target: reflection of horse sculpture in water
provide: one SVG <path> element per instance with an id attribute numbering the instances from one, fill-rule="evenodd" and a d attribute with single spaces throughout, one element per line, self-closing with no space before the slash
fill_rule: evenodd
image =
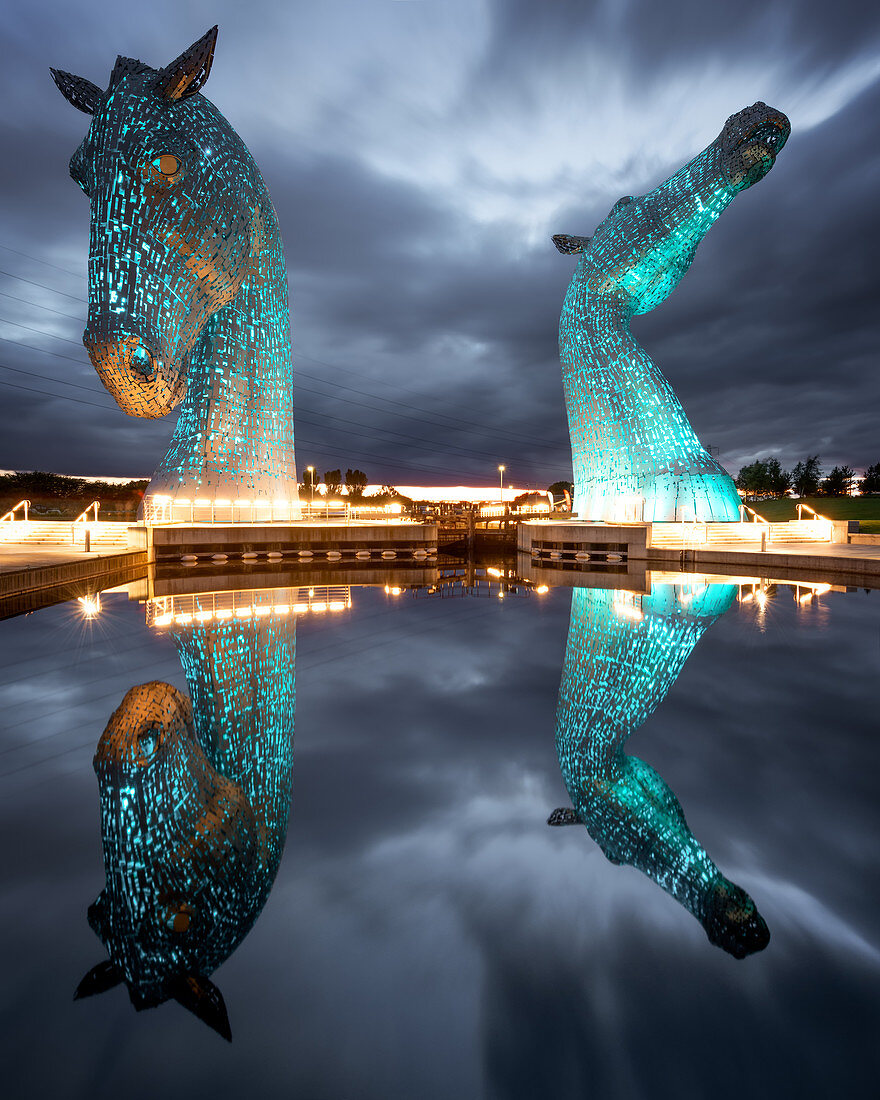
<path id="1" fill-rule="evenodd" d="M 631 316 L 649 312 L 668 297 L 691 264 L 699 242 L 735 195 L 761 179 L 771 168 L 791 129 L 785 115 L 759 102 L 728 119 L 719 137 L 662 185 L 645 196 L 620 198 L 591 238 L 558 235 L 553 239 L 561 253 L 583 253 L 570 283 L 560 319 L 559 341 L 571 441 L 575 489 L 573 509 L 583 520 L 738 520 L 740 500 L 732 479 L 701 446 L 670 385 L 630 331 Z"/>
<path id="2" fill-rule="evenodd" d="M 199 92 L 210 72 L 216 35 L 216 27 L 160 72 L 132 59 L 118 57 L 106 92 L 84 79 L 52 70 L 57 85 L 72 105 L 93 116 L 87 136 L 71 160 L 69 171 L 91 200 L 89 314 L 83 342 L 102 381 L 124 411 L 132 416 L 161 417 L 183 402 L 169 451 L 153 476 L 148 492 L 188 498 L 297 499 L 287 281 L 279 227 L 266 187 L 246 147 L 221 114 Z"/>
<path id="3" fill-rule="evenodd" d="M 645 873 L 697 917 L 711 941 L 739 959 L 765 947 L 770 935 L 750 896 L 723 876 L 691 833 L 678 800 L 659 774 L 642 760 L 623 751 L 628 738 L 662 702 L 704 630 L 729 607 L 736 586 L 717 584 L 686 593 L 674 586 L 658 586 L 635 607 L 620 593 L 591 589 L 575 589 L 557 713 L 556 746 L 562 772 L 574 809 L 555 809 L 548 822 L 551 826 L 582 823 L 611 862 L 632 865 Z"/>
<path id="4" fill-rule="evenodd" d="M 89 923 L 105 945 L 111 958 L 88 972 L 77 991 L 77 998 L 100 992 L 124 981 L 136 1009 L 153 1007 L 173 997 L 230 1039 L 224 1000 L 208 978 L 246 936 L 266 902 L 280 862 L 289 820 L 292 776 L 295 640 L 294 621 L 262 619 L 248 623 L 234 620 L 215 627 L 182 628 L 175 636 L 193 704 L 170 684 L 155 682 L 132 688 L 112 716 L 100 740 L 94 762 L 100 789 L 106 886 L 89 910 Z"/>

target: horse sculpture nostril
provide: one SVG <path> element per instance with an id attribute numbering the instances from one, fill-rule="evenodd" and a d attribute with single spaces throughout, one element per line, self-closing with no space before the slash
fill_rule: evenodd
<path id="1" fill-rule="evenodd" d="M 154 380 L 156 376 L 156 362 L 154 357 L 141 343 L 132 348 L 130 355 L 130 365 L 133 375 L 148 381 Z"/>

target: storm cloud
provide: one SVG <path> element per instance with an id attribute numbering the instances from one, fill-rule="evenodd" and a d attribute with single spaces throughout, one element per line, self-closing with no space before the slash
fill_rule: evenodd
<path id="1" fill-rule="evenodd" d="M 880 14 L 859 3 L 668 4 L 459 0 L 435 2 L 154 3 L 149 12 L 120 4 L 41 1 L 8 13 L 4 23 L 2 227 L 0 238 L 0 391 L 4 405 L 0 466 L 89 474 L 148 475 L 166 449 L 174 417 L 151 423 L 126 418 L 102 389 L 79 342 L 86 311 L 87 202 L 67 175 L 67 161 L 85 133 L 87 120 L 62 100 L 47 74 L 51 64 L 105 85 L 117 52 L 162 66 L 216 21 L 221 33 L 207 94 L 244 138 L 268 182 L 284 236 L 291 289 L 299 465 L 362 467 L 374 482 L 488 481 L 500 461 L 516 483 L 542 485 L 570 474 L 570 459 L 556 344 L 557 320 L 573 262 L 555 252 L 548 237 L 557 232 L 589 234 L 619 196 L 650 190 L 715 137 L 729 114 L 761 98 L 789 114 L 793 135 L 768 179 L 737 198 L 702 244 L 692 269 L 670 301 L 635 324 L 636 334 L 670 379 L 703 441 L 718 446 L 728 469 L 769 453 L 789 464 L 818 449 L 826 466 L 844 462 L 859 468 L 880 459 L 870 408 L 880 392 L 876 371 L 878 277 L 870 247 L 879 230 Z"/>

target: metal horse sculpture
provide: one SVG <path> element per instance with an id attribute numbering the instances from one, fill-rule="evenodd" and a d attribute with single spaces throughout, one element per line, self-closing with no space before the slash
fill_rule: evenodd
<path id="1" fill-rule="evenodd" d="M 565 235 L 553 236 L 559 252 L 581 254 L 564 302 L 560 320 L 559 343 L 571 443 L 575 487 L 573 509 L 582 520 L 731 521 L 739 519 L 739 498 L 732 479 L 700 444 L 671 386 L 629 330 L 632 316 L 652 310 L 670 295 L 691 264 L 701 239 L 737 193 L 753 185 L 770 170 L 791 129 L 787 118 L 776 110 L 758 102 L 728 119 L 719 137 L 667 181 L 645 196 L 620 198 L 591 238 Z"/>
<path id="2" fill-rule="evenodd" d="M 112 716 L 98 744 L 94 765 L 99 782 L 106 885 L 88 911 L 89 922 L 110 956 L 87 973 L 76 992 L 76 998 L 97 994 L 124 982 L 138 1011 L 174 998 L 228 1039 L 232 1039 L 223 997 L 209 977 L 245 938 L 268 898 L 281 859 L 290 814 L 295 696 L 295 622 L 265 619 L 180 628 L 174 635 L 193 703 L 168 683 L 154 682 L 132 688 Z"/>
<path id="3" fill-rule="evenodd" d="M 748 893 L 724 877 L 691 833 L 679 801 L 660 775 L 641 759 L 623 752 L 627 741 L 662 702 L 704 631 L 729 607 L 737 588 L 731 585 L 680 587 L 655 585 L 651 595 L 633 598 L 624 593 L 582 588 L 573 589 L 570 625 L 557 711 L 556 746 L 563 777 L 574 807 L 554 810 L 547 823 L 551 825 L 583 824 L 611 863 L 632 865 L 647 875 L 699 919 L 710 941 L 738 959 L 765 948 L 770 934 Z"/>
<path id="4" fill-rule="evenodd" d="M 82 339 L 102 382 L 128 415 L 157 419 L 183 402 L 170 448 L 150 482 L 148 497 L 297 501 L 287 280 L 279 227 L 265 184 L 245 145 L 215 107 L 199 93 L 210 73 L 217 31 L 216 26 L 168 66 L 157 71 L 136 60 L 118 57 L 106 92 L 83 78 L 51 69 L 56 84 L 71 104 L 93 117 L 88 134 L 71 159 L 69 172 L 91 201 L 88 323 Z"/>

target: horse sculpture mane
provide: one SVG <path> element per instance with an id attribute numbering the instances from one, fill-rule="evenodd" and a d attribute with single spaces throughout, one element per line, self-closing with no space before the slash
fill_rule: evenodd
<path id="1" fill-rule="evenodd" d="M 71 104 L 92 117 L 88 134 L 71 159 L 70 173 L 90 199 L 89 313 L 83 342 L 104 385 L 128 415 L 157 419 L 182 404 L 170 449 L 151 479 L 147 497 L 297 502 L 287 279 L 278 222 L 264 182 L 246 147 L 223 116 L 200 93 L 211 70 L 217 31 L 215 26 L 171 63 L 158 71 L 135 59 L 118 57 L 106 91 L 82 77 L 51 69 L 56 84 Z"/>
<path id="2" fill-rule="evenodd" d="M 736 194 L 757 182 L 769 171 L 791 130 L 786 116 L 761 102 L 729 118 L 717 140 L 647 196 L 620 198 L 591 238 L 561 234 L 552 239 L 561 253 L 581 255 L 560 314 L 559 343 L 571 443 L 575 490 L 573 509 L 580 519 L 615 521 L 731 521 L 739 519 L 739 497 L 732 479 L 701 445 L 668 382 L 630 332 L 631 317 L 652 310 L 668 297 L 689 267 L 701 239 Z"/>

